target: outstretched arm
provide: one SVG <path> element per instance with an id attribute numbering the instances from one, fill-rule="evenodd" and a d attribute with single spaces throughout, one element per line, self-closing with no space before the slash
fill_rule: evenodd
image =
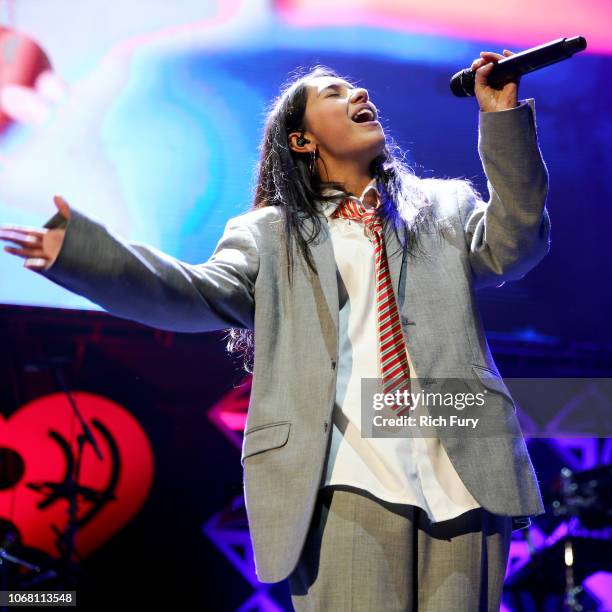
<path id="1" fill-rule="evenodd" d="M 65 232 L 59 253 L 50 266 L 36 271 L 55 283 L 94 302 L 112 314 L 157 328 L 182 332 L 205 332 L 231 327 L 252 328 L 254 317 L 254 286 L 259 266 L 259 257 L 255 237 L 242 215 L 235 217 L 227 222 L 222 236 L 209 260 L 200 264 L 188 264 L 145 244 L 126 241 L 83 213 L 71 206 L 69 220 L 59 212 L 46 222 L 44 227 L 50 229 L 65 226 Z"/>

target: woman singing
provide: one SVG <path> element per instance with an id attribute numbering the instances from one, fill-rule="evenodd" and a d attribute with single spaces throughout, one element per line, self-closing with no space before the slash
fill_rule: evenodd
<path id="1" fill-rule="evenodd" d="M 2 226 L 0 236 L 13 244 L 5 250 L 25 260 L 24 265 L 71 291 L 91 299 L 112 314 L 158 328 L 183 332 L 230 330 L 228 349 L 242 354 L 253 381 L 242 451 L 246 507 L 259 580 L 270 584 L 287 578 L 295 610 L 464 612 L 499 610 L 512 530 L 522 528 L 544 510 L 537 481 L 515 413 L 514 402 L 497 369 L 486 341 L 474 290 L 523 278 L 549 251 L 550 221 L 545 208 L 549 177 L 538 146 L 533 99 L 518 101 L 518 80 L 493 89 L 486 78 L 502 54 L 484 52 L 474 62 L 479 121 L 478 149 L 488 183 L 490 199 L 483 201 L 467 180 L 418 178 L 383 131 L 368 91 L 322 66 L 292 78 L 271 105 L 266 120 L 253 202 L 248 211 L 229 220 L 211 258 L 200 264 L 186 263 L 144 244 L 126 241 L 58 196 L 54 200 L 58 210 L 41 229 Z M 363 437 L 361 380 L 389 381 L 472 377 L 489 394 L 486 408 L 471 407 L 469 416 L 495 421 L 496 435 L 461 435 L 440 427 L 435 436 Z"/>

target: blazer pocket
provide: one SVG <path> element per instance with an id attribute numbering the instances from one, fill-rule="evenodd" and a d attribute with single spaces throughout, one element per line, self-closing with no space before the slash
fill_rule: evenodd
<path id="1" fill-rule="evenodd" d="M 486 366 L 478 364 L 471 364 L 473 370 L 483 385 L 488 389 L 499 393 L 507 398 L 512 404 L 516 412 L 515 402 L 513 397 L 500 375 L 494 370 Z"/>
<path id="2" fill-rule="evenodd" d="M 241 464 L 248 457 L 267 450 L 284 446 L 288 439 L 290 430 L 291 422 L 287 421 L 282 421 L 260 426 L 247 430 L 244 435 L 241 459 Z"/>

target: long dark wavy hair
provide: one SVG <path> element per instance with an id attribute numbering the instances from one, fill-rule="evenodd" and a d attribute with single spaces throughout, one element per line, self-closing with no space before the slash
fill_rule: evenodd
<path id="1" fill-rule="evenodd" d="M 319 64 L 308 70 L 298 68 L 290 74 L 281 91 L 265 110 L 264 134 L 259 149 L 259 157 L 254 176 L 256 182 L 253 199 L 249 211 L 270 205 L 279 207 L 283 217 L 284 235 L 289 265 L 287 269 L 290 285 L 294 263 L 292 246 L 295 240 L 300 253 L 313 273 L 317 273 L 308 245 L 318 237 L 324 217 L 318 203 L 337 198 L 339 195 L 323 195 L 323 188 L 338 189 L 350 195 L 341 182 L 324 182 L 315 168 L 312 174 L 309 168 L 310 154 L 293 151 L 289 145 L 288 135 L 295 131 L 307 130 L 309 126 L 304 125 L 309 82 L 316 77 L 338 77 L 353 82 L 327 66 Z M 376 212 L 386 229 L 391 224 L 401 246 L 412 257 L 421 250 L 419 234 L 425 226 L 435 225 L 435 233 L 441 236 L 444 230 L 436 224 L 427 195 L 421 186 L 421 180 L 404 160 L 405 154 L 385 130 L 385 147 L 381 154 L 371 161 L 369 166 L 370 176 L 377 177 L 381 192 L 381 203 Z M 243 370 L 252 374 L 254 357 L 254 330 L 240 328 L 228 328 L 227 351 L 243 356 Z M 304 220 L 309 218 L 315 231 L 309 236 L 304 235 Z"/>

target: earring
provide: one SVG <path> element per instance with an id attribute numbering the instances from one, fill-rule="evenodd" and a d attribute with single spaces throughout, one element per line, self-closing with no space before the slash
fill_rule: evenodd
<path id="1" fill-rule="evenodd" d="M 313 175 L 315 170 L 316 155 L 316 151 L 311 151 L 310 154 L 309 167 L 309 171 L 311 175 Z"/>

